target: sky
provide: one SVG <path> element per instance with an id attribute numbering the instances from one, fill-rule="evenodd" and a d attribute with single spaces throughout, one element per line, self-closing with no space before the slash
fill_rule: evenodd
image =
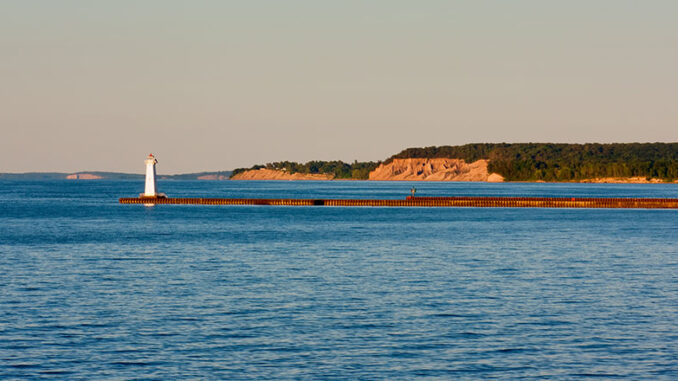
<path id="1" fill-rule="evenodd" d="M 94 170 L 144 173 L 143 159 L 151 152 L 159 159 L 158 172 L 167 174 L 230 169 L 274 161 L 345 160 L 382 160 L 406 148 L 484 142 L 677 142 L 678 133 L 678 1 L 573 0 L 563 1 L 526 0 L 412 1 L 390 0 L 183 1 L 167 0 L 70 1 L 0 0 L 0 172 L 57 171 L 66 172 Z"/>

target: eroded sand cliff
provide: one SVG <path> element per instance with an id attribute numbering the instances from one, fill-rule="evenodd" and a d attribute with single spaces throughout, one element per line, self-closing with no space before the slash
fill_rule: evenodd
<path id="1" fill-rule="evenodd" d="M 287 172 L 283 171 L 267 169 L 260 169 L 256 170 L 249 170 L 236 175 L 231 178 L 233 180 L 332 180 L 335 176 L 332 174 L 313 174 L 295 173 L 291 174 Z"/>
<path id="2" fill-rule="evenodd" d="M 392 181 L 402 180 L 411 181 L 476 181 L 499 182 L 503 181 L 503 177 L 495 173 L 489 174 L 487 168 L 488 164 L 488 160 L 479 160 L 471 163 L 467 163 L 463 160 L 459 159 L 437 158 L 430 159 L 422 158 L 412 158 L 408 159 L 394 159 L 388 164 L 382 164 L 369 174 L 369 180 Z"/>

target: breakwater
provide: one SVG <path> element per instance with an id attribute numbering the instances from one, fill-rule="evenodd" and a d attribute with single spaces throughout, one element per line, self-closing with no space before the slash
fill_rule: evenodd
<path id="1" fill-rule="evenodd" d="M 150 197 L 128 198 L 120 198 L 119 203 L 124 204 L 164 204 L 187 205 L 261 205 L 284 206 L 332 206 L 355 207 L 493 207 L 516 208 L 632 208 L 655 209 L 678 209 L 678 199 L 674 198 L 565 198 L 517 197 L 410 197 L 401 200 L 393 199 L 274 199 L 222 198 L 156 198 Z"/>

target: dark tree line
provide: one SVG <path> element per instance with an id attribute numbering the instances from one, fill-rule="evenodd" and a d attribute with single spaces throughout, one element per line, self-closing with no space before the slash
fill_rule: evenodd
<path id="1" fill-rule="evenodd" d="M 231 177 L 248 170 L 255 170 L 264 168 L 268 169 L 285 171 L 289 173 L 320 174 L 334 174 L 335 178 L 340 179 L 358 179 L 363 180 L 368 178 L 369 173 L 381 163 L 377 162 L 361 162 L 355 161 L 351 164 L 340 161 L 310 161 L 306 163 L 301 163 L 286 161 L 278 162 L 268 163 L 265 165 L 256 165 L 250 168 L 239 168 L 234 170 Z"/>
<path id="2" fill-rule="evenodd" d="M 416 148 L 409 148 L 389 158 L 386 163 L 395 158 L 458 158 L 470 162 L 482 159 L 489 159 L 488 171 L 501 174 L 508 181 L 572 181 L 600 177 L 635 177 L 658 178 L 667 181 L 678 179 L 678 143 L 559 144 L 543 143 L 518 143 L 514 144 L 500 143 L 498 144 L 469 144 L 461 146 L 447 146 Z"/>

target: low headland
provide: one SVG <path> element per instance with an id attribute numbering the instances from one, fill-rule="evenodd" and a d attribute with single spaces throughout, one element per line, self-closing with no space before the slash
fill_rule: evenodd
<path id="1" fill-rule="evenodd" d="M 421 148 L 408 148 L 380 162 L 311 161 L 306 163 L 299 163 L 286 161 L 235 169 L 231 176 L 231 180 L 339 180 L 343 179 L 385 181 L 426 181 L 549 182 L 616 183 L 662 183 L 678 181 L 678 143 L 613 143 L 609 144 L 501 143 L 482 143 L 457 146 L 436 146 Z"/>

